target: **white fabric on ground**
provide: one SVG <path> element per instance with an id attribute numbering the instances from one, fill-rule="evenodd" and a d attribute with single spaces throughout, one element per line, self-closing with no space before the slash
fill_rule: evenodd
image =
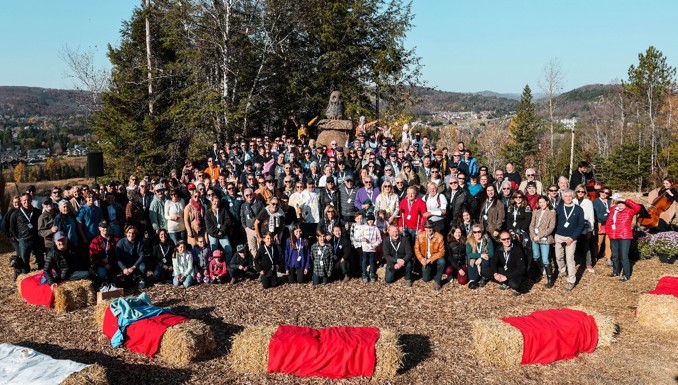
<path id="1" fill-rule="evenodd" d="M 71 374 L 79 371 L 89 366 L 87 365 L 68 360 L 58 360 L 44 354 L 37 352 L 32 349 L 10 344 L 0 344 L 0 384 L 33 385 L 44 385 L 59 384 L 67 377 Z"/>

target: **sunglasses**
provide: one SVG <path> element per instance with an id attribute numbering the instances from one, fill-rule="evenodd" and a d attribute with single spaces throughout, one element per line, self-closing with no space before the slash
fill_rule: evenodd
<path id="1" fill-rule="evenodd" d="M 508 188 L 502 188 L 502 190 L 506 191 L 510 191 L 512 189 Z"/>
<path id="2" fill-rule="evenodd" d="M 450 185 L 458 185 L 458 182 L 450 182 Z"/>
<path id="3" fill-rule="evenodd" d="M 604 194 L 608 195 L 611 193 L 607 191 L 600 191 L 600 194 Z"/>
<path id="4" fill-rule="evenodd" d="M 527 177 L 535 176 L 535 174 L 526 174 Z"/>
<path id="5" fill-rule="evenodd" d="M 510 241 L 510 238 L 501 238 L 500 240 L 503 242 L 508 241 Z"/>
<path id="6" fill-rule="evenodd" d="M 252 197 L 252 194 L 245 194 L 244 196 L 247 198 L 248 197 Z"/>
<path id="7" fill-rule="evenodd" d="M 471 232 L 475 233 L 473 234 L 481 234 L 482 232 L 483 231 L 475 230 Z"/>
<path id="8" fill-rule="evenodd" d="M 278 203 L 270 203 L 270 206 L 275 207 L 279 206 L 278 205 Z"/>
<path id="9" fill-rule="evenodd" d="M 547 191 L 552 192 L 556 192 L 558 191 L 554 189 L 550 189 Z"/>
<path id="10" fill-rule="evenodd" d="M 233 190 L 236 188 L 232 187 L 227 187 L 227 190 Z"/>
<path id="11" fill-rule="evenodd" d="M 399 185 L 404 184 L 404 182 L 394 182 Z"/>

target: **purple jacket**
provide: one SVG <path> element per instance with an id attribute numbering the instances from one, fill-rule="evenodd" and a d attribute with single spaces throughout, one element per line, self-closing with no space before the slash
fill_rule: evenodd
<path id="1" fill-rule="evenodd" d="M 293 248 L 290 242 L 289 237 L 285 242 L 285 246 L 283 262 L 283 270 L 286 270 L 290 268 L 299 268 L 310 269 L 310 248 L 303 244 L 301 248 L 297 249 Z"/>
<path id="2" fill-rule="evenodd" d="M 370 198 L 364 186 L 357 191 L 355 202 L 355 206 L 357 210 L 362 210 L 362 205 L 365 200 L 370 199 L 373 205 L 377 197 L 380 193 L 380 189 L 377 187 L 373 187 L 373 193 Z"/>

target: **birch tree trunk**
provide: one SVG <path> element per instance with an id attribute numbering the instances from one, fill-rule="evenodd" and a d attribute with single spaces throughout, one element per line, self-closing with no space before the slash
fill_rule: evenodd
<path id="1" fill-rule="evenodd" d="M 152 66 L 151 43 L 150 18 L 149 19 L 151 5 L 149 0 L 145 0 L 145 6 L 144 4 L 145 14 L 146 55 L 147 63 L 147 69 L 148 91 L 148 99 L 149 97 L 148 106 L 149 114 L 153 115 L 153 83 Z"/>

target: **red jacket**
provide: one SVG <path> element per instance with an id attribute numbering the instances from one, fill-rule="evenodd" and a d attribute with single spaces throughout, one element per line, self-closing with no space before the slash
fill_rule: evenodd
<path id="1" fill-rule="evenodd" d="M 639 204 L 629 199 L 626 199 L 625 203 L 627 207 L 617 213 L 616 208 L 611 208 L 605 227 L 605 231 L 610 239 L 633 239 L 632 222 L 634 216 L 639 213 L 641 208 Z"/>
<path id="2" fill-rule="evenodd" d="M 426 203 L 420 198 L 417 196 L 410 207 L 407 197 L 405 197 L 400 202 L 398 226 L 407 229 L 423 231 L 426 220 L 422 215 L 427 212 Z M 418 219 L 420 223 L 416 223 Z"/>

